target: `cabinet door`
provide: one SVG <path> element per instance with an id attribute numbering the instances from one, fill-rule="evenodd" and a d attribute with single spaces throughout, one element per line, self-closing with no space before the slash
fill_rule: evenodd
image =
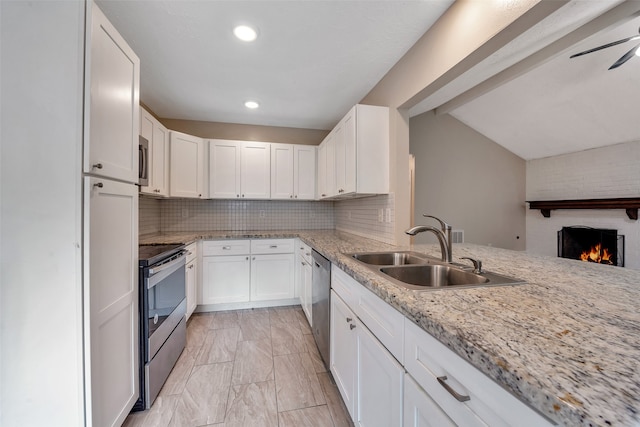
<path id="1" fill-rule="evenodd" d="M 323 171 L 320 176 L 324 178 L 322 184 L 323 190 L 319 191 L 321 199 L 336 196 L 336 186 L 335 141 L 335 132 L 332 131 L 325 139 L 321 148 L 323 152 L 319 167 L 323 167 Z"/>
<path id="2" fill-rule="evenodd" d="M 266 143 L 260 143 L 244 142 L 241 148 L 241 197 L 251 199 L 270 199 L 270 144 Z"/>
<path id="3" fill-rule="evenodd" d="M 334 291 L 331 291 L 330 330 L 330 369 L 343 400 L 352 419 L 354 419 L 355 410 L 356 376 L 356 345 L 355 316 L 348 307 Z"/>
<path id="4" fill-rule="evenodd" d="M 357 396 L 354 423 L 359 426 L 402 426 L 403 405 L 402 398 L 404 369 L 386 349 L 362 323 L 356 320 L 357 340 L 357 365 L 356 382 Z"/>
<path id="5" fill-rule="evenodd" d="M 153 131 L 153 139 L 151 145 L 151 155 L 150 174 L 152 179 L 153 193 L 157 195 L 168 196 L 169 180 L 169 131 L 162 124 L 155 120 Z"/>
<path id="6" fill-rule="evenodd" d="M 236 141 L 215 140 L 211 140 L 209 147 L 209 197 L 225 199 L 239 198 L 241 190 L 240 182 L 241 178 L 240 172 L 241 166 L 240 158 L 241 152 L 241 143 Z"/>
<path id="7" fill-rule="evenodd" d="M 357 107 L 353 107 L 343 120 L 342 149 L 339 154 L 344 157 L 343 169 L 341 172 L 341 177 L 342 181 L 340 187 L 344 194 L 356 193 L 357 158 L 356 111 Z"/>
<path id="8" fill-rule="evenodd" d="M 90 381 L 87 381 L 88 417 L 95 426 L 121 425 L 138 397 L 139 334 L 138 325 L 138 192 L 136 186 L 106 179 L 85 177 L 84 181 L 85 193 L 85 248 L 88 252 L 85 258 L 85 303 L 87 316 L 85 322 L 86 362 Z"/>
<path id="9" fill-rule="evenodd" d="M 294 196 L 294 146 L 290 144 L 271 144 L 271 199 L 292 199 Z"/>
<path id="10" fill-rule="evenodd" d="M 303 311 L 304 311 L 310 326 L 313 326 L 312 321 L 312 272 L 313 270 L 311 265 L 305 261 L 303 266 L 302 273 L 303 280 L 302 281 L 304 300 L 302 304 Z"/>
<path id="11" fill-rule="evenodd" d="M 97 6 L 92 6 L 91 26 L 87 49 L 90 63 L 88 68 L 86 108 L 85 112 L 86 122 L 84 172 L 134 183 L 138 181 L 139 102 L 139 80 L 140 62 L 137 56 L 111 24 Z"/>
<path id="12" fill-rule="evenodd" d="M 170 151 L 170 196 L 174 197 L 197 198 L 203 198 L 204 180 L 204 141 L 200 138 L 176 132 L 171 132 Z"/>
<path id="13" fill-rule="evenodd" d="M 327 165 L 327 145 L 324 140 L 318 147 L 317 156 L 317 174 L 316 178 L 317 182 L 317 191 L 318 199 L 321 199 L 327 197 L 326 183 L 327 179 L 326 173 Z"/>
<path id="14" fill-rule="evenodd" d="M 344 130 L 344 119 L 334 128 L 334 148 L 335 146 L 334 159 L 335 187 L 334 194 L 339 196 L 345 193 L 346 183 L 346 172 L 347 168 L 346 161 L 346 145 Z"/>
<path id="15" fill-rule="evenodd" d="M 417 383 L 412 379 L 410 375 L 405 374 L 404 381 L 404 427 L 455 427 L 456 425 L 425 391 L 419 387 Z"/>
<path id="16" fill-rule="evenodd" d="M 252 256 L 251 265 L 251 301 L 258 301 L 284 299 L 294 298 L 294 276 L 295 268 L 294 264 L 295 258 L 294 254 L 271 254 L 269 255 L 256 255 Z"/>
<path id="17" fill-rule="evenodd" d="M 188 320 L 194 311 L 197 306 L 197 293 L 196 289 L 197 265 L 197 261 L 198 260 L 194 259 L 186 265 L 185 273 L 186 293 L 187 310 L 186 315 Z"/>
<path id="18" fill-rule="evenodd" d="M 306 146 L 294 145 L 293 181 L 294 189 L 293 188 L 294 199 L 303 200 L 315 200 L 316 178 L 316 148 L 312 146 Z"/>
<path id="19" fill-rule="evenodd" d="M 248 255 L 241 255 L 239 256 L 219 256 L 203 257 L 202 296 L 200 302 L 203 304 L 209 304 L 239 302 L 245 302 L 250 300 L 250 260 Z"/>

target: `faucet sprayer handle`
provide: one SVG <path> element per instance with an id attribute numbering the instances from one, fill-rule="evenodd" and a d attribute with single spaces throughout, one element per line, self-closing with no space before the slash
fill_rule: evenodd
<path id="1" fill-rule="evenodd" d="M 473 264 L 474 268 L 473 272 L 477 274 L 479 274 L 483 273 L 482 268 L 482 261 L 478 259 L 476 259 L 469 257 L 462 257 L 459 259 L 466 260 L 470 260 Z"/>
<path id="2" fill-rule="evenodd" d="M 423 217 L 427 218 L 431 218 L 437 220 L 440 224 L 443 231 L 450 230 L 451 230 L 452 227 L 451 226 L 440 219 L 436 217 L 431 215 L 423 214 Z"/>

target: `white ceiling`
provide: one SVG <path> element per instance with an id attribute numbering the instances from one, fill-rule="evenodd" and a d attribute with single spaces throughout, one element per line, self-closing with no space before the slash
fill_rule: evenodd
<path id="1" fill-rule="evenodd" d="M 318 129 L 331 129 L 351 106 L 359 102 L 453 2 L 453 0 L 315 1 L 223 1 L 219 0 L 195 1 L 97 0 L 99 6 L 141 59 L 141 100 L 160 117 L 195 120 Z M 248 23 L 258 28 L 260 38 L 252 44 L 243 43 L 233 37 L 232 28 L 239 23 Z M 262 106 L 257 110 L 247 110 L 243 104 L 248 99 L 257 100 Z"/>
<path id="2" fill-rule="evenodd" d="M 634 57 L 617 69 L 607 70 L 616 61 L 639 42 L 633 41 L 569 60 L 570 55 L 613 41 L 636 35 L 640 26 L 640 18 L 636 18 L 610 31 L 604 31 L 586 39 L 529 72 L 452 111 L 454 117 L 526 160 L 557 155 L 610 145 L 640 140 L 640 113 L 638 107 L 640 96 L 640 57 Z"/>

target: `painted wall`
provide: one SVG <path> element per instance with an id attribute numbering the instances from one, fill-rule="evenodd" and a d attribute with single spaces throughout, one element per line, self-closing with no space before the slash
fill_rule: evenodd
<path id="1" fill-rule="evenodd" d="M 308 145 L 319 145 L 329 132 L 328 130 L 321 130 L 279 127 L 239 124 L 175 119 L 165 118 L 159 118 L 159 121 L 169 129 L 189 134 L 203 138 L 214 139 L 224 139 L 269 142 Z"/>
<path id="2" fill-rule="evenodd" d="M 422 218 L 423 213 L 434 215 L 449 223 L 457 230 L 464 230 L 465 242 L 518 250 L 525 250 L 525 185 L 526 165 L 525 161 L 449 115 L 435 115 L 432 111 L 410 118 L 410 151 L 415 157 L 415 224 L 437 224 L 433 220 Z M 433 233 L 422 233 L 415 237 L 414 243 L 437 242 Z"/>
<path id="3" fill-rule="evenodd" d="M 0 5 L 1 51 L 1 115 L 0 218 L 1 247 L 0 298 L 0 426 L 79 426 L 84 424 L 82 353 L 81 202 L 81 166 L 83 91 L 84 2 L 76 1 L 1 1 Z"/>
<path id="4" fill-rule="evenodd" d="M 527 161 L 526 170 L 526 200 L 548 200 L 638 197 L 640 193 L 640 141 L 636 141 L 569 154 Z M 625 234 L 625 267 L 640 269 L 640 223 L 629 219 L 624 210 L 553 210 L 550 218 L 544 218 L 539 211 L 526 209 L 527 252 L 553 256 L 557 256 L 557 231 L 564 226 L 581 225 L 599 228 L 617 229 L 619 234 Z"/>
<path id="5" fill-rule="evenodd" d="M 563 2 L 542 2 L 534 0 L 496 2 L 469 0 L 457 0 L 444 14 L 363 99 L 361 103 L 390 106 L 390 185 L 395 198 L 395 227 L 394 236 L 397 243 L 406 244 L 410 241 L 403 231 L 410 225 L 410 179 L 408 170 L 409 158 L 409 109 L 437 90 L 469 69 L 561 6 Z"/>

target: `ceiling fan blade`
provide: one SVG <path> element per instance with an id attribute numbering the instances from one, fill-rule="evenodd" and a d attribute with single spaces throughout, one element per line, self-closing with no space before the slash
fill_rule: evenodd
<path id="1" fill-rule="evenodd" d="M 640 46 L 640 44 L 638 44 L 615 62 L 608 70 L 614 69 L 620 66 L 626 62 L 632 57 L 633 57 Z"/>
<path id="2" fill-rule="evenodd" d="M 630 41 L 638 39 L 640 39 L 640 35 L 638 35 L 616 41 L 603 45 L 594 48 L 575 54 L 571 55 L 570 58 L 572 58 L 580 56 L 587 54 L 607 48 Z"/>

